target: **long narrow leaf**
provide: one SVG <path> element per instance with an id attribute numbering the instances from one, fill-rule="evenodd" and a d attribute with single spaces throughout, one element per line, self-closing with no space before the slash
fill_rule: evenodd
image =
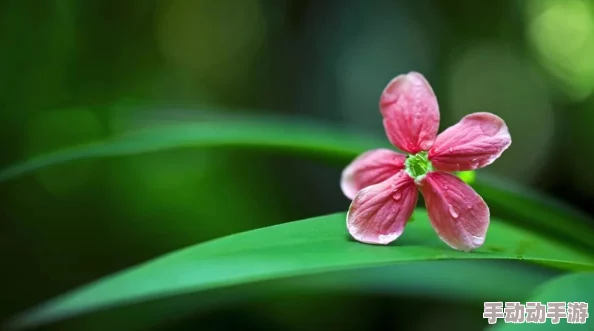
<path id="1" fill-rule="evenodd" d="M 272 149 L 295 153 L 300 153 L 328 160 L 336 160 L 344 164 L 365 150 L 381 147 L 389 147 L 385 138 L 355 135 L 331 126 L 293 119 L 275 120 L 261 118 L 245 119 L 235 119 L 213 120 L 183 124 L 174 124 L 144 129 L 120 135 L 94 143 L 70 148 L 39 156 L 0 171 L 0 183 L 43 168 L 81 159 L 111 157 L 161 151 L 175 148 L 231 146 Z M 479 172 L 474 186 L 490 205 L 505 213 L 505 219 L 524 227 L 547 234 L 552 238 L 561 239 L 570 244 L 594 250 L 594 232 L 592 228 L 593 220 L 562 203 L 551 198 L 545 197 L 526 188 L 507 183 L 499 178 L 490 177 Z"/>
<path id="2" fill-rule="evenodd" d="M 220 121 L 208 121 L 152 127 L 122 134 L 103 140 L 88 144 L 77 146 L 38 156 L 24 162 L 0 171 L 0 182 L 9 180 L 42 168 L 76 160 L 139 154 L 188 147 L 208 147 L 233 146 L 283 150 L 304 153 L 328 159 L 349 159 L 368 149 L 386 146 L 386 141 L 374 139 L 368 136 L 354 135 L 329 126 L 323 126 L 312 122 L 298 121 L 276 121 L 263 119 L 245 120 L 237 121 L 230 120 Z"/>
<path id="3" fill-rule="evenodd" d="M 451 302 L 474 302 L 478 305 L 487 300 L 516 301 L 525 298 L 538 286 L 562 273 L 551 269 L 539 268 L 521 263 L 495 260 L 450 260 L 403 263 L 394 265 L 347 270 L 272 280 L 195 292 L 185 290 L 181 295 L 165 296 L 155 299 L 98 311 L 54 324 L 52 329 L 61 330 L 78 330 L 97 329 L 115 331 L 141 331 L 181 319 L 191 314 L 211 311 L 220 307 L 248 303 L 263 299 L 274 300 L 280 296 L 295 295 L 330 295 L 334 293 L 345 293 L 367 295 L 376 293 L 381 295 L 408 296 Z"/>
<path id="4" fill-rule="evenodd" d="M 153 300 L 161 298 L 263 281 L 335 271 L 360 269 L 418 261 L 445 260 L 518 260 L 546 263 L 562 269 L 575 270 L 594 270 L 594 257 L 549 241 L 535 234 L 515 228 L 496 219 L 492 223 L 485 245 L 478 251 L 467 253 L 452 250 L 440 241 L 429 224 L 426 212 L 419 210 L 415 212 L 416 221 L 410 224 L 402 237 L 393 245 L 380 247 L 353 242 L 347 235 L 344 224 L 346 213 L 341 213 L 244 232 L 183 249 L 101 280 L 52 301 L 17 318 L 12 325 L 18 327 L 32 326 L 51 322 L 112 307 Z"/>
<path id="5" fill-rule="evenodd" d="M 591 226 L 594 222 L 591 218 L 584 213 L 576 210 L 561 202 L 517 184 L 488 174 L 480 173 L 472 186 L 487 202 L 490 208 L 497 211 L 502 218 L 513 220 L 525 227 L 534 229 L 552 239 L 561 239 L 565 242 L 590 250 L 594 249 L 594 230 Z"/>

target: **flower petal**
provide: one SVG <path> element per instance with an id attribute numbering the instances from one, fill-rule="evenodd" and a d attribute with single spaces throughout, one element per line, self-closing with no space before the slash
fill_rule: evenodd
<path id="1" fill-rule="evenodd" d="M 387 244 L 397 239 L 402 233 L 406 224 L 413 212 L 418 198 L 417 191 L 413 179 L 403 170 L 383 182 L 362 189 L 353 200 L 347 214 L 347 227 L 350 234 L 358 241 L 370 244 Z"/>
<path id="2" fill-rule="evenodd" d="M 358 192 L 365 187 L 380 183 L 394 175 L 404 168 L 404 163 L 406 160 L 406 156 L 402 154 L 386 149 L 376 149 L 364 153 L 359 156 L 348 165 L 342 173 L 341 180 L 341 187 L 343 192 L 348 199 L 353 199 Z"/>
<path id="3" fill-rule="evenodd" d="M 429 157 L 434 168 L 444 171 L 463 171 L 472 170 L 484 167 L 492 163 L 511 145 L 511 138 L 506 124 L 501 118 L 493 114 L 484 112 L 480 112 L 465 116 L 461 121 L 447 129 L 438 136 L 432 148 L 429 152 Z"/>
<path id="4" fill-rule="evenodd" d="M 467 251 L 477 248 L 483 244 L 489 224 L 490 213 L 488 207 L 481 197 L 469 186 L 456 176 L 443 172 L 429 172 L 421 182 L 420 189 L 423 195 L 430 220 L 432 225 L 441 239 L 451 247 L 458 250 Z"/>
<path id="5" fill-rule="evenodd" d="M 403 75 L 399 75 L 390 82 L 384 90 L 380 99 L 380 110 L 382 114 L 385 131 L 391 143 L 401 150 L 414 154 L 432 147 L 437 135 L 440 118 L 438 103 L 433 90 L 422 74 L 414 72 Z"/>

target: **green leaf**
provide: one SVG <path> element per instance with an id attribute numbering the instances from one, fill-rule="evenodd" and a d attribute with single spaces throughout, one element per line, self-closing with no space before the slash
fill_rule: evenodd
<path id="1" fill-rule="evenodd" d="M 238 119 L 229 118 L 210 119 L 199 122 L 153 127 L 119 135 L 94 143 L 66 149 L 43 155 L 34 158 L 0 171 L 0 183 L 43 168 L 76 160 L 137 154 L 177 148 L 194 147 L 222 147 L 229 146 L 272 149 L 328 160 L 339 161 L 342 166 L 364 151 L 375 148 L 386 147 L 391 148 L 387 139 L 350 133 L 332 126 L 290 118 L 279 119 L 251 117 Z M 487 175 L 479 171 L 472 181 L 472 185 L 483 197 L 492 209 L 517 225 L 547 234 L 551 238 L 594 252 L 594 230 L 587 224 L 594 224 L 591 218 L 554 199 L 545 197 L 529 189 L 505 182 L 503 179 Z"/>
<path id="2" fill-rule="evenodd" d="M 532 302 L 539 302 L 545 305 L 548 302 L 563 302 L 568 303 L 583 302 L 591 304 L 594 302 L 594 273 L 590 272 L 577 273 L 561 276 L 541 285 L 534 292 L 527 301 Z M 543 324 L 530 323 L 516 324 L 507 324 L 500 320 L 489 330 L 498 331 L 531 330 L 592 330 L 593 323 L 590 316 L 584 324 L 568 324 L 566 319 L 561 319 L 560 323 L 553 325 L 549 319 Z M 592 311 L 590 306 L 588 310 Z"/>
<path id="3" fill-rule="evenodd" d="M 443 261 L 424 261 L 339 271 L 258 282 L 194 292 L 184 292 L 180 295 L 166 296 L 155 300 L 138 302 L 110 309 L 98 311 L 52 325 L 58 330 L 121 329 L 124 324 L 126 331 L 145 330 L 157 324 L 162 325 L 172 320 L 178 320 L 187 315 L 206 310 L 212 310 L 223 305 L 247 303 L 264 299 L 275 299 L 280 296 L 294 295 L 302 297 L 309 295 L 329 295 L 339 293 L 395 295 L 421 297 L 450 302 L 481 302 L 493 300 L 507 301 L 520 300 L 528 295 L 539 285 L 561 273 L 554 270 L 537 267 L 515 262 L 492 260 L 445 260 Z"/>
<path id="4" fill-rule="evenodd" d="M 212 147 L 233 146 L 283 150 L 317 156 L 326 159 L 349 159 L 368 149 L 386 146 L 387 141 L 377 141 L 368 137 L 345 132 L 332 127 L 305 121 L 282 121 L 260 118 L 250 120 L 246 119 L 238 120 L 227 119 L 223 121 L 210 120 L 199 122 L 152 127 L 122 134 L 104 140 L 65 149 L 36 157 L 0 171 L 0 183 L 43 168 L 76 160 L 138 154 L 187 147 Z"/>
<path id="5" fill-rule="evenodd" d="M 473 170 L 469 171 L 465 171 L 457 172 L 456 175 L 466 183 L 470 185 L 472 185 L 475 183 L 476 179 L 476 171 L 471 171 Z"/>
<path id="6" fill-rule="evenodd" d="M 592 251 L 594 247 L 594 231 L 591 226 L 594 222 L 587 214 L 578 211 L 559 201 L 501 178 L 481 173 L 472 185 L 488 204 L 491 209 L 504 219 L 513 220 L 523 227 L 533 229 L 553 240 L 559 240 L 577 247 Z"/>
<path id="7" fill-rule="evenodd" d="M 180 295 L 275 279 L 404 263 L 437 260 L 515 260 L 545 262 L 558 268 L 570 270 L 594 270 L 594 258 L 578 251 L 547 240 L 537 235 L 493 219 L 485 245 L 475 252 L 467 253 L 452 250 L 441 242 L 430 225 L 425 211 L 418 210 L 414 213 L 417 221 L 409 225 L 403 235 L 394 245 L 384 246 L 367 245 L 352 241 L 346 233 L 345 213 L 341 213 L 288 223 L 232 235 L 184 249 L 103 279 L 59 298 L 20 316 L 11 325 L 15 327 L 24 327 L 47 323 L 111 307 Z"/>

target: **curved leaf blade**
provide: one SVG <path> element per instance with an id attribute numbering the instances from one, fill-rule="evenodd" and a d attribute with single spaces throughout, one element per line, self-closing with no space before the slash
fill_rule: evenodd
<path id="1" fill-rule="evenodd" d="M 345 212 L 260 229 L 237 234 L 193 246 L 164 256 L 96 282 L 52 301 L 18 317 L 12 325 L 16 327 L 24 327 L 47 323 L 113 307 L 178 295 L 262 281 L 329 272 L 367 268 L 409 262 L 439 260 L 517 260 L 548 263 L 562 269 L 577 270 L 594 270 L 594 258 L 578 251 L 547 240 L 539 236 L 503 223 L 498 220 L 493 220 L 485 245 L 475 252 L 467 253 L 451 250 L 440 241 L 429 224 L 426 212 L 418 209 L 415 213 L 416 222 L 410 224 L 396 245 L 380 246 L 365 245 L 348 239 L 345 227 Z"/>
<path id="2" fill-rule="evenodd" d="M 345 293 L 366 295 L 375 293 L 385 295 L 421 297 L 449 302 L 479 302 L 496 300 L 505 301 L 521 300 L 526 297 L 539 285 L 562 273 L 552 269 L 528 265 L 517 261 L 473 260 L 445 260 L 443 261 L 426 261 L 369 268 L 347 270 L 246 284 L 179 295 L 95 312 L 51 325 L 60 330 L 76 330 L 99 329 L 120 330 L 125 325 L 125 331 L 138 331 L 153 328 L 157 325 L 165 327 L 168 322 L 182 319 L 188 315 L 208 311 L 232 304 L 243 304 L 265 299 L 269 300 L 290 295 L 304 296 L 329 295 L 336 293 Z"/>
<path id="3" fill-rule="evenodd" d="M 367 149 L 388 146 L 387 142 L 349 133 L 330 126 L 320 125 L 313 122 L 292 120 L 284 121 L 258 118 L 251 120 L 244 119 L 240 120 L 206 121 L 150 127 L 114 136 L 110 138 L 92 143 L 73 147 L 38 156 L 0 171 L 0 182 L 7 181 L 43 168 L 81 159 L 99 158 L 139 154 L 188 147 L 214 147 L 229 146 L 274 149 L 317 155 L 323 158 L 337 159 L 348 159 Z"/>
<path id="4" fill-rule="evenodd" d="M 568 206 L 568 205 L 522 186 L 506 180 L 486 174 L 480 172 L 476 181 L 470 185 L 483 197 L 491 209 L 497 210 L 503 219 L 512 219 L 520 223 L 526 223 L 534 228 L 539 227 L 539 233 L 546 234 L 549 238 L 563 241 L 590 250 L 594 249 L 594 231 L 591 226 L 594 222 L 589 216 Z"/>
<path id="5" fill-rule="evenodd" d="M 111 157 L 138 154 L 187 147 L 219 147 L 228 146 L 273 149 L 293 153 L 300 153 L 328 160 L 349 161 L 366 150 L 381 147 L 391 147 L 385 139 L 356 135 L 344 131 L 332 126 L 290 118 L 255 118 L 238 119 L 228 118 L 198 122 L 152 127 L 120 135 L 90 144 L 65 149 L 33 158 L 0 171 L 0 183 L 43 168 L 81 159 Z M 472 186 L 481 194 L 488 204 L 503 212 L 506 220 L 513 220 L 515 224 L 543 233 L 549 234 L 551 238 L 594 251 L 594 220 L 563 203 L 551 198 L 545 197 L 529 189 L 508 183 L 500 179 L 478 172 L 477 177 Z"/>

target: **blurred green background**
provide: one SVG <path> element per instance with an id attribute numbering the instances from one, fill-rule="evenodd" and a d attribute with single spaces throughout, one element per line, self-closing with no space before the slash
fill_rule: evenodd
<path id="1" fill-rule="evenodd" d="M 152 125 L 200 120 L 205 114 L 287 114 L 307 117 L 378 135 L 384 135 L 377 104 L 383 87 L 396 75 L 413 70 L 423 73 L 436 91 L 442 114 L 441 130 L 457 122 L 463 115 L 478 111 L 491 111 L 507 121 L 514 143 L 489 170 L 506 178 L 528 185 L 594 214 L 594 181 L 592 144 L 594 137 L 594 0 L 471 1 L 411 1 L 216 0 L 43 1 L 1 0 L 0 5 L 0 134 L 2 142 L 0 165 L 4 167 L 37 154 Z M 109 159 L 77 161 L 1 184 L 0 242 L 2 262 L 1 319 L 75 287 L 172 250 L 236 232 L 348 209 L 349 201 L 343 197 L 338 184 L 341 168 L 274 154 L 226 149 L 185 149 Z M 282 329 L 293 330 L 327 329 L 328 324 L 344 330 L 379 329 L 480 329 L 484 324 L 481 303 L 470 305 L 377 294 L 359 295 L 313 293 L 263 299 L 203 311 L 157 329 L 186 330 Z M 104 330 L 94 323 L 87 330 Z"/>

